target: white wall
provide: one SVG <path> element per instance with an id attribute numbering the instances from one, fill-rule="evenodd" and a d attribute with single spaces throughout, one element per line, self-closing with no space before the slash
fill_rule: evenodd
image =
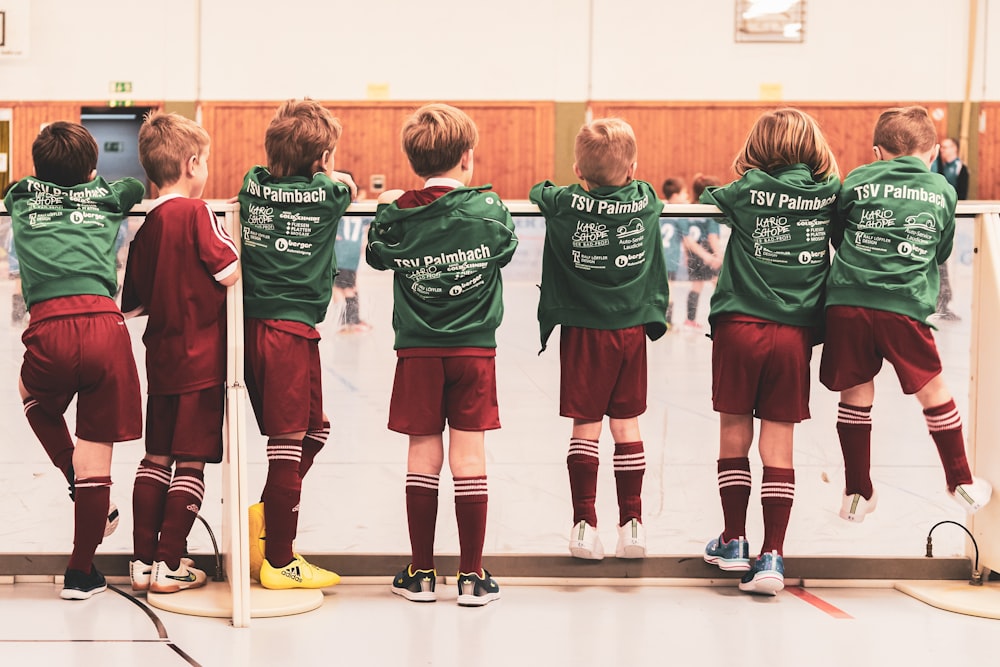
<path id="1" fill-rule="evenodd" d="M 734 0 L 511 0 L 500 2 L 450 0 L 416 3 L 406 0 L 287 0 L 283 3 L 261 0 L 173 0 L 168 4 L 107 0 L 68 3 L 63 0 L 32 0 L 29 56 L 23 59 L 0 59 L 0 100 L 107 99 L 109 81 L 134 81 L 134 100 L 277 99 L 306 95 L 324 99 L 364 100 L 371 84 L 386 86 L 392 99 L 513 99 L 579 101 L 588 99 L 671 100 L 758 100 L 761 84 L 778 84 L 786 100 L 960 100 L 964 94 L 968 13 L 968 0 L 843 0 L 807 3 L 806 39 L 803 44 L 738 44 L 734 42 Z M 979 0 L 979 44 L 972 99 L 1000 99 L 1000 42 L 983 48 L 983 41 L 1000 30 L 1000 1 Z"/>

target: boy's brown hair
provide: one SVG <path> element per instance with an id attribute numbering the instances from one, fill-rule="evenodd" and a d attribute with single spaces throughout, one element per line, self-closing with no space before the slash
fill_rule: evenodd
<path id="1" fill-rule="evenodd" d="M 281 178 L 295 176 L 312 177 L 317 162 L 321 162 L 325 151 L 334 152 L 342 131 L 342 126 L 329 110 L 310 98 L 288 100 L 280 106 L 266 130 L 265 145 L 269 170 L 273 176 Z"/>
<path id="2" fill-rule="evenodd" d="M 880 147 L 895 155 L 911 155 L 931 150 L 937 144 L 937 131 L 925 107 L 917 106 L 890 108 L 881 114 L 875 126 L 872 145 Z"/>
<path id="3" fill-rule="evenodd" d="M 694 199 L 697 203 L 703 191 L 708 187 L 721 185 L 721 180 L 714 176 L 697 173 L 694 178 L 692 188 Z"/>
<path id="4" fill-rule="evenodd" d="M 32 145 L 32 158 L 34 163 L 36 179 L 67 187 L 72 187 L 89 181 L 98 161 L 98 146 L 92 135 L 81 124 L 63 121 L 56 121 L 42 128 Z"/>
<path id="5" fill-rule="evenodd" d="M 173 184 L 180 180 L 185 164 L 193 157 L 198 157 L 210 144 L 210 138 L 206 130 L 192 120 L 175 113 L 168 114 L 155 111 L 147 115 L 139 132 L 139 156 L 142 166 L 150 180 L 159 187 Z"/>
<path id="6" fill-rule="evenodd" d="M 636 162 L 637 150 L 635 135 L 631 126 L 624 120 L 617 118 L 605 118 L 595 120 L 582 126 L 575 139 L 574 154 L 576 164 L 582 178 L 593 186 L 624 185 L 627 181 L 628 169 Z"/>
<path id="7" fill-rule="evenodd" d="M 834 155 L 815 120 L 805 112 L 791 107 L 763 113 L 753 125 L 742 150 L 733 162 L 733 170 L 741 176 L 751 169 L 758 169 L 770 173 L 779 168 L 799 163 L 807 164 L 815 177 L 822 178 L 839 175 L 839 169 Z"/>
<path id="8" fill-rule="evenodd" d="M 669 177 L 662 183 L 662 192 L 665 200 L 668 200 L 683 191 L 686 187 L 684 180 L 678 177 Z"/>
<path id="9" fill-rule="evenodd" d="M 422 178 L 429 178 L 449 171 L 461 162 L 463 154 L 477 146 L 479 137 L 476 125 L 468 115 L 459 109 L 446 104 L 432 103 L 420 108 L 410 116 L 404 124 L 401 133 L 402 147 L 414 172 Z"/>

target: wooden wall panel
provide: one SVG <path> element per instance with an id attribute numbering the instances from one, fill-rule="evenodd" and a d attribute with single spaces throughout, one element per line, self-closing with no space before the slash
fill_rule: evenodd
<path id="1" fill-rule="evenodd" d="M 992 200 L 1000 199 L 1000 102 L 987 103 L 983 102 L 980 107 L 981 115 L 980 131 L 978 138 L 978 174 L 971 175 L 978 181 L 977 199 Z"/>
<path id="2" fill-rule="evenodd" d="M 696 173 L 713 174 L 726 183 L 736 177 L 731 167 L 733 160 L 742 147 L 750 128 L 761 113 L 782 106 L 795 106 L 812 115 L 819 123 L 837 158 L 842 174 L 873 159 L 871 144 L 872 130 L 879 114 L 896 103 L 791 103 L 779 105 L 768 103 L 665 103 L 593 102 L 592 109 L 594 117 L 618 116 L 632 124 L 638 138 L 638 177 L 652 183 L 658 190 L 664 179 L 671 176 L 679 176 L 689 183 Z M 946 116 L 936 123 L 941 137 L 945 136 Z M 928 108 L 947 107 L 943 104 L 927 104 Z"/>
<path id="3" fill-rule="evenodd" d="M 31 156 L 31 146 L 37 136 L 42 124 L 61 120 L 75 122 L 80 122 L 81 103 L 73 102 L 42 102 L 8 103 L 0 102 L 0 106 L 8 106 L 12 107 L 10 173 L 11 180 L 16 180 L 33 173 L 33 164 Z"/>
<path id="4" fill-rule="evenodd" d="M 491 183 L 504 199 L 525 199 L 531 185 L 553 173 L 554 104 L 529 102 L 456 102 L 476 123 L 481 137 L 475 155 L 474 184 Z M 368 189 L 372 174 L 383 175 L 386 189 L 419 187 L 421 181 L 411 172 L 400 145 L 400 129 L 406 119 L 422 102 L 327 102 L 323 103 L 340 119 L 344 129 L 335 158 L 335 169 L 350 171 L 361 188 Z M 263 143 L 265 130 L 280 102 L 213 103 L 202 104 L 202 123 L 212 137 L 213 145 L 209 182 L 204 195 L 208 198 L 228 198 L 238 191 L 244 174 L 253 165 L 267 163 Z"/>

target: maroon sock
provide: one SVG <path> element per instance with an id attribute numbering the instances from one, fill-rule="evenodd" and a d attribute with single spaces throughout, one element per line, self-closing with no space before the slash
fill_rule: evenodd
<path id="1" fill-rule="evenodd" d="M 155 558 L 160 529 L 163 523 L 164 509 L 171 478 L 171 468 L 143 459 L 137 470 L 133 488 L 133 550 L 134 558 L 148 564 L 152 564 Z"/>
<path id="2" fill-rule="evenodd" d="M 645 464 L 643 441 L 636 442 L 616 443 L 613 461 L 619 508 L 619 527 L 624 525 L 630 520 L 634 518 L 642 521 L 641 495 Z"/>
<path id="3" fill-rule="evenodd" d="M 958 484 L 971 484 L 973 480 L 965 451 L 961 417 L 953 400 L 946 403 L 923 411 L 928 428 L 937 448 L 944 470 L 949 491 L 953 493 Z"/>
<path id="4" fill-rule="evenodd" d="M 413 570 L 434 570 L 434 546 L 436 523 L 438 508 L 439 475 L 407 472 L 405 488 L 406 506 Z"/>
<path id="5" fill-rule="evenodd" d="M 460 573 L 480 573 L 482 569 L 482 555 L 485 538 L 488 498 L 487 477 L 485 475 L 476 477 L 454 477 L 455 508 L 460 546 Z"/>
<path id="6" fill-rule="evenodd" d="M 595 505 L 599 462 L 599 454 L 598 441 L 571 437 L 567 459 L 567 464 L 573 508 L 573 525 L 585 520 L 589 525 L 597 527 L 597 518 Z"/>
<path id="7" fill-rule="evenodd" d="M 73 441 L 64 418 L 60 415 L 56 416 L 50 414 L 41 407 L 33 397 L 26 397 L 23 402 L 24 413 L 32 430 L 36 435 L 53 464 L 62 471 L 68 483 L 73 484 L 72 460 L 74 449 Z"/>
<path id="8" fill-rule="evenodd" d="M 324 421 L 321 429 L 317 430 L 311 430 L 307 432 L 302 442 L 302 456 L 299 468 L 299 476 L 303 479 L 311 468 L 314 462 L 315 457 L 324 447 L 328 439 L 330 431 L 330 421 Z"/>
<path id="9" fill-rule="evenodd" d="M 783 555 L 783 545 L 794 497 L 795 483 L 794 469 L 770 467 L 764 466 L 761 490 L 761 496 L 764 524 L 764 538 L 760 553 L 769 553 L 775 550 L 779 555 Z"/>
<path id="10" fill-rule="evenodd" d="M 299 474 L 299 465 L 301 458 L 301 441 L 269 439 L 267 447 L 268 467 L 267 479 L 262 493 L 267 534 L 265 545 L 265 557 L 272 567 L 280 569 L 293 560 L 292 544 L 297 532 L 298 515 L 301 492 L 301 478 Z"/>
<path id="11" fill-rule="evenodd" d="M 870 458 L 872 422 L 871 413 L 872 406 L 854 406 L 842 402 L 838 404 L 837 429 L 845 466 L 845 495 L 860 493 L 865 499 L 871 499 L 873 488 L 870 476 L 871 456 Z"/>
<path id="12" fill-rule="evenodd" d="M 186 549 L 186 541 L 203 501 L 205 487 L 203 471 L 197 468 L 185 467 L 179 464 L 174 475 L 167 494 L 164 515 L 155 560 L 165 562 L 171 570 L 177 570 L 180 560 Z"/>
<path id="13" fill-rule="evenodd" d="M 68 564 L 68 569 L 75 569 L 86 573 L 90 572 L 96 550 L 103 540 L 109 510 L 111 478 L 107 477 L 76 478 L 76 490 L 74 508 L 74 546 Z"/>
<path id="14" fill-rule="evenodd" d="M 750 466 L 748 457 L 738 457 L 736 458 L 719 458 L 717 468 L 717 477 L 720 498 L 724 516 L 724 529 L 722 535 L 724 542 L 741 537 L 746 537 L 746 518 L 751 488 L 751 479 Z"/>

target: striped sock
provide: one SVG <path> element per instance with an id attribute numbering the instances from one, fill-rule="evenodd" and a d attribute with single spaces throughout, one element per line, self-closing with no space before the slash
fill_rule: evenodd
<path id="1" fill-rule="evenodd" d="M 75 482 L 76 488 L 74 512 L 74 545 L 69 561 L 68 568 L 90 573 L 93 562 L 93 558 L 97 548 L 103 540 L 110 502 L 110 488 L 112 483 L 110 477 L 94 477 L 90 478 L 77 478 Z"/>
<path id="2" fill-rule="evenodd" d="M 720 498 L 724 515 L 724 523 L 725 527 L 722 534 L 722 540 L 727 541 L 741 537 L 746 537 L 746 518 L 751 489 L 751 479 L 750 466 L 748 457 L 718 459 L 717 476 Z"/>
<path id="3" fill-rule="evenodd" d="M 860 493 L 866 500 L 871 498 L 873 490 L 870 474 L 871 458 L 870 454 L 871 446 L 872 421 L 871 414 L 872 406 L 854 406 L 842 402 L 838 404 L 837 429 L 845 466 L 845 495 Z"/>
<path id="4" fill-rule="evenodd" d="M 408 472 L 406 478 L 405 494 L 408 525 L 411 548 L 411 564 L 415 570 L 434 570 L 434 545 L 438 503 L 440 475 Z"/>
<path id="5" fill-rule="evenodd" d="M 186 541 L 203 501 L 205 488 L 203 471 L 197 468 L 183 467 L 179 463 L 167 493 L 163 521 L 155 561 L 164 561 L 171 570 L 175 570 L 179 567 L 180 559 L 186 549 Z"/>
<path id="6" fill-rule="evenodd" d="M 482 554 L 485 538 L 488 501 L 487 477 L 483 475 L 474 477 L 454 477 L 455 508 L 460 546 L 460 573 L 482 573 Z"/>
<path id="7" fill-rule="evenodd" d="M 143 458 L 137 470 L 133 487 L 133 550 L 134 558 L 151 565 L 155 558 L 160 530 L 163 523 L 164 510 L 171 481 L 171 469 Z"/>
<path id="8" fill-rule="evenodd" d="M 928 428 L 936 446 L 943 465 L 949 491 L 953 493 L 958 484 L 971 484 L 973 480 L 965 452 L 961 418 L 953 399 L 946 403 L 923 411 Z"/>
<path id="9" fill-rule="evenodd" d="M 634 519 L 642 520 L 641 495 L 642 485 L 645 469 L 645 459 L 642 441 L 615 444 L 614 463 L 614 471 L 617 490 L 619 509 L 619 526 L 625 525 L 629 520 Z"/>
<path id="10" fill-rule="evenodd" d="M 270 439 L 267 445 L 268 471 L 262 497 L 264 508 L 267 537 L 265 544 L 265 557 L 272 567 L 280 569 L 293 560 L 292 543 L 297 532 L 298 515 L 301 492 L 301 479 L 299 472 L 302 450 L 301 441 Z"/>
<path id="11" fill-rule="evenodd" d="M 761 498 L 764 522 L 764 538 L 760 553 L 769 553 L 775 550 L 779 555 L 783 555 L 783 545 L 793 503 L 795 490 L 795 480 L 794 469 L 771 467 L 764 466 L 761 490 Z"/>
<path id="12" fill-rule="evenodd" d="M 567 459 L 571 496 L 573 508 L 573 525 L 582 520 L 593 526 L 597 526 L 596 501 L 597 480 L 599 465 L 599 452 L 598 441 L 571 437 Z"/>
<path id="13" fill-rule="evenodd" d="M 307 432 L 302 442 L 302 457 L 299 466 L 299 476 L 304 479 L 307 473 L 311 468 L 317 455 L 324 447 L 329 437 L 330 431 L 330 421 L 324 421 L 322 427 L 317 430 L 311 430 Z"/>

